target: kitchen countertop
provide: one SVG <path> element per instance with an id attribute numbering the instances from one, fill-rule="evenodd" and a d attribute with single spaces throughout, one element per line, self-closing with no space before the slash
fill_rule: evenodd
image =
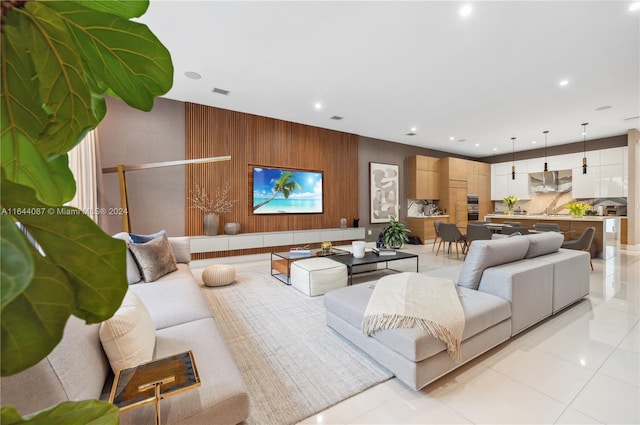
<path id="1" fill-rule="evenodd" d="M 608 219 L 623 218 L 620 216 L 586 216 L 586 215 L 581 218 L 575 218 L 569 215 L 520 215 L 493 214 L 489 214 L 484 217 L 489 218 L 503 218 L 508 219 L 513 221 L 524 220 L 561 220 L 590 221 L 603 221 Z"/>
<path id="2" fill-rule="evenodd" d="M 407 218 L 417 218 L 421 219 L 428 218 L 437 218 L 441 217 L 443 218 L 447 218 L 450 216 L 448 215 L 425 215 L 421 216 L 407 216 Z"/>

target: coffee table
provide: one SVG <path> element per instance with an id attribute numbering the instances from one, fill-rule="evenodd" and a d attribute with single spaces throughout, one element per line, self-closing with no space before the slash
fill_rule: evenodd
<path id="1" fill-rule="evenodd" d="M 350 254 L 331 257 L 332 260 L 346 265 L 347 267 L 349 279 L 349 285 L 352 285 L 353 268 L 358 266 L 382 263 L 386 263 L 384 268 L 396 271 L 388 267 L 388 262 L 415 258 L 416 262 L 416 272 L 418 272 L 419 266 L 419 256 L 415 254 L 398 251 L 397 250 L 395 255 L 377 255 L 372 252 L 366 252 L 364 258 L 355 258 Z"/>
<path id="2" fill-rule="evenodd" d="M 291 263 L 298 260 L 313 258 L 320 256 L 326 256 L 334 259 L 338 256 L 348 256 L 350 255 L 349 251 L 332 248 L 330 252 L 326 253 L 319 249 L 312 249 L 309 255 L 292 254 L 290 251 L 282 252 L 271 252 L 271 275 L 285 284 L 290 285 L 290 275 Z"/>

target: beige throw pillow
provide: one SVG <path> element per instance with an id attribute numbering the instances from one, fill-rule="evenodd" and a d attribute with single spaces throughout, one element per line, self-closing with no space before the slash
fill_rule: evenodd
<path id="1" fill-rule="evenodd" d="M 147 242 L 138 244 L 134 243 L 129 243 L 129 248 L 141 272 L 144 282 L 151 282 L 177 269 L 176 261 L 166 236 L 161 236 Z"/>
<path id="2" fill-rule="evenodd" d="M 109 360 L 112 369 L 115 373 L 119 370 L 125 369 L 152 360 L 155 344 L 155 325 L 147 309 L 137 295 L 133 291 L 128 290 L 120 307 L 112 317 L 101 324 L 99 333 L 103 348 Z"/>

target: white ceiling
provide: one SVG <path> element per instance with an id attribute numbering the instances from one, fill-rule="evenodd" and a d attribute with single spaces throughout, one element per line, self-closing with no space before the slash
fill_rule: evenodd
<path id="1" fill-rule="evenodd" d="M 474 157 L 512 152 L 511 137 L 516 137 L 516 152 L 545 146 L 542 131 L 549 130 L 548 146 L 582 141 L 582 122 L 589 122 L 587 140 L 626 133 L 628 129 L 640 125 L 640 10 L 629 11 L 632 1 L 529 1 L 327 2 L 273 2 L 153 1 L 142 19 L 169 49 L 175 66 L 174 87 L 165 97 L 270 117 Z M 472 6 L 472 15 L 461 17 L 458 10 L 467 3 Z M 188 79 L 184 74 L 189 71 L 200 73 L 202 79 Z M 228 96 L 212 93 L 214 87 L 230 91 Z M 333 115 L 345 117 L 341 122 L 329 119 Z M 418 135 L 406 136 L 414 126 Z M 558 84 L 563 78 L 570 82 L 563 87 Z M 595 111 L 601 106 L 611 106 L 609 110 Z M 323 109 L 314 108 L 319 101 Z"/>

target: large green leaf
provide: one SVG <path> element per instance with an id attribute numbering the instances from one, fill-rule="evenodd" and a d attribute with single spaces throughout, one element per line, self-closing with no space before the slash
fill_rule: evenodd
<path id="1" fill-rule="evenodd" d="M 109 403 L 96 400 L 86 400 L 77 402 L 62 402 L 54 407 L 23 418 L 20 415 L 13 406 L 3 407 L 1 411 L 1 424 L 6 425 L 116 425 L 119 423 L 119 410 L 117 406 Z"/>
<path id="2" fill-rule="evenodd" d="M 123 18 L 131 18 L 138 17 L 145 13 L 149 5 L 148 1 L 136 0 L 112 0 L 108 1 L 100 0 L 84 0 L 82 3 L 83 6 L 97 11 L 104 12 L 119 16 Z"/>
<path id="3" fill-rule="evenodd" d="M 28 287 L 4 308 L 0 317 L 1 329 L 1 372 L 2 376 L 14 374 L 34 365 L 44 358 L 61 340 L 66 322 L 75 308 L 75 298 L 73 290 L 66 275 L 62 269 L 35 251 L 33 257 L 35 264 L 35 274 Z M 4 280 L 2 284 L 3 293 L 5 288 Z"/>
<path id="4" fill-rule="evenodd" d="M 25 290 L 34 274 L 34 262 L 27 243 L 24 237 L 8 214 L 11 211 L 2 211 L 1 219 L 0 238 L 0 264 L 2 264 L 2 268 L 0 276 L 1 288 L 1 307 L 3 308 Z"/>
<path id="5" fill-rule="evenodd" d="M 2 184 L 2 206 L 6 208 L 25 209 L 45 209 L 46 213 L 38 215 L 32 214 L 21 216 L 20 220 L 37 241 L 49 259 L 64 270 L 76 294 L 77 307 L 73 314 L 91 323 L 101 322 L 112 316 L 120 305 L 127 288 L 126 269 L 126 247 L 124 241 L 107 236 L 91 219 L 77 209 L 69 207 L 48 207 L 37 200 L 34 193 L 29 189 L 3 179 Z"/>
<path id="6" fill-rule="evenodd" d="M 173 67 L 169 52 L 145 25 L 127 20 L 116 15 L 98 14 L 93 10 L 75 5 L 68 2 L 48 2 L 47 6 L 57 11 L 73 32 L 83 57 L 92 73 L 106 84 L 129 105 L 142 110 L 148 111 L 152 109 L 155 97 L 166 93 L 172 85 Z"/>

